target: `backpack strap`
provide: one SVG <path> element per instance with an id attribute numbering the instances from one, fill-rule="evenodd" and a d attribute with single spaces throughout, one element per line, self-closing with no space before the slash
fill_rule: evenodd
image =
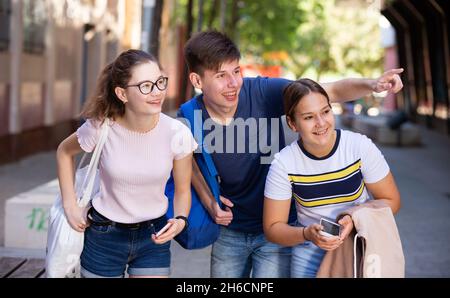
<path id="1" fill-rule="evenodd" d="M 180 109 L 181 111 L 181 115 L 189 121 L 190 127 L 195 139 L 199 146 L 201 153 L 196 153 L 195 156 L 198 165 L 215 198 L 220 202 L 219 197 L 220 193 L 219 180 L 219 176 L 211 156 L 207 147 L 203 142 L 204 138 L 203 133 L 203 123 L 202 110 L 200 105 L 198 101 L 198 97 L 196 97 L 181 105 Z"/>

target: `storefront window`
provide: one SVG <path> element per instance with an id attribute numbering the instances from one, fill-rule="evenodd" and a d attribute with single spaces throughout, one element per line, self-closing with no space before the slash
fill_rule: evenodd
<path id="1" fill-rule="evenodd" d="M 48 16 L 47 14 L 46 1 L 44 0 L 24 0 L 23 5 L 24 34 L 24 51 L 28 53 L 38 54 L 42 54 L 45 49 L 45 33 L 47 22 L 46 20 Z"/>
<path id="2" fill-rule="evenodd" d="M 9 46 L 10 38 L 10 27 L 11 5 L 11 1 L 9 0 L 0 0 L 0 51 L 4 51 L 8 50 Z"/>

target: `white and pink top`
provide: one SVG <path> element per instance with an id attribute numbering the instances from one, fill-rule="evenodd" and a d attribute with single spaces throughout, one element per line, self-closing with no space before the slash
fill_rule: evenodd
<path id="1" fill-rule="evenodd" d="M 168 206 L 168 200 L 164 193 L 166 184 L 173 166 L 173 161 L 184 158 L 196 149 L 197 145 L 190 130 L 181 122 L 162 113 L 157 124 L 150 132 L 142 133 L 129 130 L 115 122 L 111 121 L 107 139 L 102 151 L 99 163 L 100 193 L 92 199 L 92 203 L 95 209 L 108 218 L 114 221 L 124 223 L 135 223 L 160 217 L 166 213 Z M 92 152 L 96 146 L 100 133 L 100 123 L 92 120 L 87 120 L 76 132 L 80 146 L 86 152 Z"/>

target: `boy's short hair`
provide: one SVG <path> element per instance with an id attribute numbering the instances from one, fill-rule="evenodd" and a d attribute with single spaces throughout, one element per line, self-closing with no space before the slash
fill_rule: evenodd
<path id="1" fill-rule="evenodd" d="M 217 71 L 224 62 L 238 60 L 242 57 L 239 50 L 235 44 L 229 37 L 222 33 L 214 30 L 210 30 L 197 33 L 190 38 L 186 44 L 184 50 L 184 56 L 190 72 L 195 72 L 202 76 L 205 70 L 210 70 Z"/>
<path id="2" fill-rule="evenodd" d="M 299 79 L 288 84 L 283 91 L 283 96 L 285 115 L 289 117 L 291 120 L 295 120 L 294 113 L 295 109 L 298 104 L 302 98 L 312 92 L 319 93 L 326 97 L 328 105 L 331 107 L 329 97 L 327 93 L 320 84 L 310 79 Z"/>

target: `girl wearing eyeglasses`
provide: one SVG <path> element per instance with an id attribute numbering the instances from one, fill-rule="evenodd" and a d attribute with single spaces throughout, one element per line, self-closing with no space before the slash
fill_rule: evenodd
<path id="1" fill-rule="evenodd" d="M 168 78 L 164 76 L 159 63 L 151 54 L 138 50 L 129 50 L 124 52 L 114 61 L 103 69 L 98 81 L 95 94 L 88 100 L 81 115 L 87 120 L 79 129 L 60 144 L 57 151 L 58 175 L 66 217 L 72 228 L 85 234 L 84 248 L 81 257 L 81 272 L 83 277 L 123 277 L 126 269 L 130 277 L 167 277 L 170 273 L 170 240 L 186 228 L 191 198 L 190 189 L 192 162 L 192 152 L 196 149 L 197 145 L 189 129 L 180 122 L 160 112 L 165 98 Z M 100 193 L 92 199 L 92 207 L 87 214 L 78 206 L 74 187 L 74 166 L 73 157 L 82 151 L 92 152 L 97 144 L 101 125 L 107 117 L 110 121 L 108 138 L 102 150 L 99 165 Z M 164 194 L 165 186 L 172 169 L 176 188 L 174 199 L 174 218 L 168 220 L 165 216 L 168 206 L 168 200 Z"/>

